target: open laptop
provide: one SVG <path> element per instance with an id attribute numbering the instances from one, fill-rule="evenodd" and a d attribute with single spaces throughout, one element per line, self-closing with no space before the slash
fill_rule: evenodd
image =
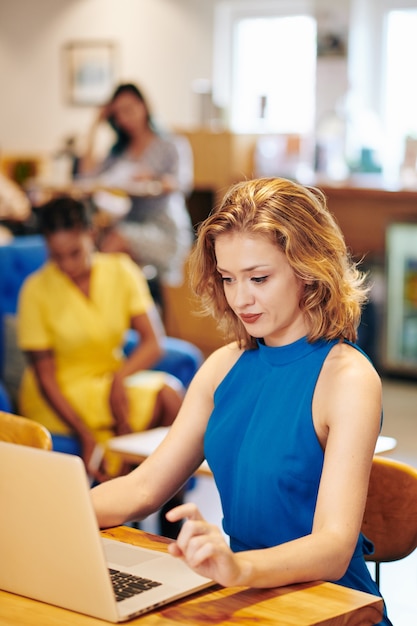
<path id="1" fill-rule="evenodd" d="M 89 484 L 81 457 L 0 442 L 0 589 L 113 622 L 122 622 L 213 584 L 211 580 L 197 575 L 180 560 L 168 554 L 154 551 L 101 537 L 91 501 Z M 109 570 L 123 572 L 121 590 L 124 599 L 117 601 Z M 154 582 L 136 582 L 133 589 L 139 593 L 125 598 L 131 592 L 126 590 L 126 573 Z"/>

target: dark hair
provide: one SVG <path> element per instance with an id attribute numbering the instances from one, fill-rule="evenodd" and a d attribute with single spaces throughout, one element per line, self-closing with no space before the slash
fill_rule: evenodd
<path id="1" fill-rule="evenodd" d="M 38 211 L 39 219 L 39 228 L 42 234 L 47 236 L 63 230 L 72 230 L 74 229 L 87 230 L 91 227 L 90 211 L 83 202 L 68 196 L 61 196 L 48 202 L 40 207 Z"/>
<path id="2" fill-rule="evenodd" d="M 111 97 L 109 103 L 111 104 L 116 100 L 119 95 L 127 93 L 132 95 L 138 99 L 144 106 L 146 113 L 146 119 L 148 126 L 153 132 L 157 133 L 158 131 L 152 119 L 152 117 L 148 103 L 142 91 L 133 83 L 123 83 L 118 86 Z M 114 120 L 111 116 L 108 121 L 117 135 L 117 139 L 114 145 L 112 146 L 110 154 L 113 156 L 117 156 L 123 153 L 130 143 L 130 135 L 116 125 Z"/>

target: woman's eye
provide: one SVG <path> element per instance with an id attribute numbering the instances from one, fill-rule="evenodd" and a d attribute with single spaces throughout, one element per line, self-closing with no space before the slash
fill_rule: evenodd
<path id="1" fill-rule="evenodd" d="M 258 284 L 264 283 L 267 280 L 268 276 L 263 276 L 261 277 L 252 277 L 252 281 Z"/>
<path id="2" fill-rule="evenodd" d="M 223 283 L 230 283 L 232 282 L 232 278 L 230 277 L 221 276 L 221 279 Z"/>

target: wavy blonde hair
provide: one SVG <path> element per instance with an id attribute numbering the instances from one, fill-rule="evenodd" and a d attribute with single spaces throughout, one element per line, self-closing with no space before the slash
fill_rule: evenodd
<path id="1" fill-rule="evenodd" d="M 341 230 L 327 207 L 324 194 L 317 188 L 304 186 L 289 180 L 280 178 L 261 178 L 238 183 L 230 188 L 220 205 L 199 225 L 196 242 L 190 255 L 189 268 L 191 287 L 200 300 L 203 314 L 213 316 L 225 334 L 227 340 L 237 340 L 241 347 L 247 348 L 256 347 L 256 340 L 247 333 L 242 323 L 233 312 L 226 300 L 221 277 L 216 268 L 215 241 L 218 236 L 226 233 L 237 232 L 245 234 L 266 236 L 283 251 L 296 276 L 306 284 L 299 304 L 309 324 L 308 340 L 345 338 L 351 341 L 356 341 L 362 306 L 366 300 L 369 287 L 365 284 L 366 276 L 350 257 Z"/>

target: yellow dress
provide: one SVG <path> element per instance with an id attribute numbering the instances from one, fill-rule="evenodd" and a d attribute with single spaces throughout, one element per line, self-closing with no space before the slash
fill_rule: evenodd
<path id="1" fill-rule="evenodd" d="M 39 270 L 27 278 L 20 293 L 18 315 L 18 340 L 21 350 L 54 350 L 57 380 L 62 392 L 88 426 L 95 432 L 97 441 L 103 442 L 113 434 L 112 429 L 113 420 L 108 400 L 113 374 L 120 366 L 123 355 L 121 347 L 132 316 L 146 312 L 153 304 L 147 283 L 141 271 L 127 255 L 95 253 L 93 257 L 89 299 L 85 296 L 53 262 L 48 262 Z M 147 371 L 129 377 L 125 382 L 128 395 L 130 411 L 129 421 L 134 431 L 146 429 L 152 417 L 157 395 L 164 384 L 164 373 Z M 65 434 L 71 431 L 44 399 L 40 392 L 32 369 L 28 366 L 24 372 L 19 395 L 19 409 L 20 413 L 43 424 L 53 433 Z"/>

